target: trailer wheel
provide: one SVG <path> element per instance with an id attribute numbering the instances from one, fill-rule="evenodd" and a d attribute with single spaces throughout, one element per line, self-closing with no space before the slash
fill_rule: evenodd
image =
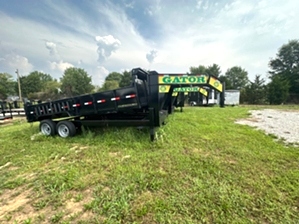
<path id="1" fill-rule="evenodd" d="M 57 132 L 59 136 L 63 138 L 70 137 L 74 136 L 76 133 L 76 128 L 73 122 L 69 121 L 60 121 L 57 125 Z"/>
<path id="2" fill-rule="evenodd" d="M 54 136 L 56 133 L 56 123 L 53 121 L 49 119 L 45 119 L 47 120 L 42 120 L 40 123 L 39 128 L 42 134 L 46 136 Z"/>

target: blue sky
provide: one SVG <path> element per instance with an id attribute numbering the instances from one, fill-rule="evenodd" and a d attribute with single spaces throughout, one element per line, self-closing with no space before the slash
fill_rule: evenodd
<path id="1" fill-rule="evenodd" d="M 275 56 L 281 46 L 292 39 L 298 39 L 299 31 L 299 1 L 291 0 L 282 1 L 276 0 L 113 0 L 84 1 L 74 0 L 22 0 L 3 1 L 0 4 L 0 72 L 6 72 L 15 76 L 15 69 L 18 68 L 21 75 L 26 75 L 35 70 L 47 73 L 56 78 L 61 77 L 65 68 L 73 66 L 85 69 L 92 77 L 94 85 L 101 85 L 109 72 L 120 72 L 137 67 L 154 70 L 163 73 L 183 73 L 188 72 L 190 66 L 219 64 L 223 75 L 227 69 L 234 66 L 240 66 L 247 71 L 252 81 L 257 73 L 266 78 L 269 60 Z"/>

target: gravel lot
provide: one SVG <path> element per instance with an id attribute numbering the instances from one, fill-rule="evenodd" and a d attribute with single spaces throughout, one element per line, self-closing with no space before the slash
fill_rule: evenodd
<path id="1" fill-rule="evenodd" d="M 259 130 L 263 130 L 268 134 L 272 134 L 278 137 L 283 139 L 287 143 L 295 143 L 299 144 L 299 111 L 276 110 L 274 109 L 265 109 L 263 110 L 256 110 L 248 111 L 252 114 L 249 118 L 235 121 L 239 124 L 246 125 L 255 127 Z"/>

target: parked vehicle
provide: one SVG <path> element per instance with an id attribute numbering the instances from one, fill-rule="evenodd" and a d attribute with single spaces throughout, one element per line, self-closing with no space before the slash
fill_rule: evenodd
<path id="1" fill-rule="evenodd" d="M 6 101 L 0 101 L 0 120 L 6 120 L 11 119 L 13 118 L 12 111 L 12 107 L 11 103 L 7 103 Z"/>

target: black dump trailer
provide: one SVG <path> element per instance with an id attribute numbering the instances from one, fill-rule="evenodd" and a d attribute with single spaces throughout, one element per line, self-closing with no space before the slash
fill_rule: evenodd
<path id="1" fill-rule="evenodd" d="M 40 131 L 45 135 L 52 136 L 57 134 L 61 137 L 67 137 L 74 136 L 79 128 L 83 125 L 84 126 L 146 126 L 150 128 L 150 139 L 154 141 L 155 132 L 155 128 L 159 127 L 163 125 L 168 114 L 168 110 L 163 109 L 161 100 L 158 89 L 158 73 L 154 72 L 149 73 L 139 68 L 136 68 L 131 71 L 132 81 L 130 86 L 117 89 L 72 97 L 33 105 L 29 101 L 25 105 L 25 113 L 28 122 L 40 121 Z M 166 108 L 170 108 L 169 104 Z"/>
<path id="2" fill-rule="evenodd" d="M 201 77 L 195 76 L 182 77 L 174 75 L 170 75 L 160 74 L 155 71 L 148 72 L 139 68 L 136 68 L 131 70 L 132 80 L 130 86 L 125 87 L 112 90 L 83 95 L 47 102 L 35 104 L 28 102 L 25 105 L 25 113 L 28 122 L 40 122 L 39 128 L 44 135 L 51 136 L 58 134 L 61 137 L 70 137 L 75 135 L 78 129 L 82 126 L 124 126 L 149 127 L 150 131 L 150 140 L 155 140 L 155 129 L 165 124 L 165 121 L 168 115 L 174 113 L 174 107 L 178 105 L 178 98 L 182 94 L 175 94 L 174 89 L 179 87 L 190 86 L 191 81 L 201 79 Z M 180 82 L 180 80 L 187 81 L 188 82 Z M 201 84 L 207 84 L 202 81 Z"/>

